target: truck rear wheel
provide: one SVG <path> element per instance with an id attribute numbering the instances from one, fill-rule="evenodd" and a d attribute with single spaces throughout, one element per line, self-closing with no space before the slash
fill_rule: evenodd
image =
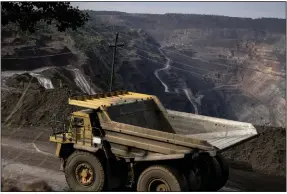
<path id="1" fill-rule="evenodd" d="M 229 165 L 227 161 L 225 159 L 221 154 L 217 154 L 215 158 L 219 164 L 220 166 L 221 172 L 221 176 L 218 182 L 217 188 L 218 190 L 222 188 L 226 183 L 229 177 Z"/>
<path id="2" fill-rule="evenodd" d="M 221 170 L 220 165 L 216 159 L 215 158 L 208 155 L 203 155 L 201 156 L 200 156 L 198 162 L 197 160 L 196 175 L 200 181 L 198 190 L 201 191 L 216 191 L 219 189 L 218 186 L 220 181 L 221 175 Z"/>
<path id="3" fill-rule="evenodd" d="M 166 191 L 175 192 L 186 191 L 186 185 L 187 185 L 186 181 L 183 176 L 181 176 L 179 172 L 176 171 L 176 170 L 169 167 L 163 166 L 159 166 L 155 165 L 157 166 L 152 166 L 143 171 L 139 177 L 137 184 L 137 191 L 142 192 L 147 192 Z"/>
<path id="4" fill-rule="evenodd" d="M 66 180 L 70 188 L 74 191 L 87 192 L 98 191 L 102 191 L 104 186 L 105 181 L 105 177 L 104 170 L 103 166 L 98 158 L 92 154 L 86 152 L 76 151 L 70 156 L 69 157 L 66 164 L 65 171 Z"/>

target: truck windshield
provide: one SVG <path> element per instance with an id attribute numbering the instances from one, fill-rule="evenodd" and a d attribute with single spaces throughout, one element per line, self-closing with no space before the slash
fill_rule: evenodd
<path id="1" fill-rule="evenodd" d="M 84 125 L 84 119 L 83 118 L 75 117 L 72 119 L 72 126 L 75 127 L 83 127 Z"/>

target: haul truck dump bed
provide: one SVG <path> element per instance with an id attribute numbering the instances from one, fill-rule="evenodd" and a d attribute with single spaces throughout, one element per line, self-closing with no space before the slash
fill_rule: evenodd
<path id="1" fill-rule="evenodd" d="M 119 178 L 119 180 L 128 180 L 130 187 L 136 183 L 137 191 L 146 191 L 163 190 L 170 191 L 197 190 L 217 190 L 223 186 L 228 178 L 228 167 L 226 161 L 219 155 L 220 150 L 228 148 L 244 140 L 249 139 L 257 134 L 256 129 L 250 124 L 213 118 L 167 110 L 162 105 L 156 96 L 123 91 L 101 94 L 73 97 L 69 99 L 69 104 L 88 109 L 72 113 L 71 125 L 65 132 L 55 133 L 50 137 L 50 141 L 58 143 L 56 155 L 64 160 L 66 177 L 73 176 L 68 174 L 73 174 L 70 165 L 75 165 L 71 158 L 75 159 L 78 153 L 82 156 L 84 152 L 92 153 L 91 157 L 100 164 L 104 161 L 108 161 L 107 165 L 97 166 L 103 169 L 108 179 L 108 185 L 115 185 L 111 179 L 113 172 L 117 174 L 129 174 L 128 179 Z M 67 182 L 73 190 L 86 191 L 102 190 L 104 186 L 103 182 L 97 183 L 101 186 L 95 186 L 88 189 L 75 183 L 76 178 L 67 178 Z M 153 177 L 164 176 L 161 180 L 156 181 L 155 186 L 147 183 Z M 202 178 L 201 182 L 197 182 L 198 177 Z M 82 175 L 88 176 L 87 174 L 80 171 Z M 117 170 L 112 170 L 115 165 Z M 211 182 L 209 179 L 217 179 Z"/>
<path id="2" fill-rule="evenodd" d="M 169 119 L 171 124 L 176 132 L 176 133 L 180 134 L 184 134 L 190 137 L 198 139 L 205 140 L 212 145 L 217 148 L 221 151 L 232 147 L 257 135 L 257 132 L 255 128 L 252 124 L 248 123 L 229 120 L 211 117 L 181 112 L 174 111 L 170 110 L 167 110 Z"/>

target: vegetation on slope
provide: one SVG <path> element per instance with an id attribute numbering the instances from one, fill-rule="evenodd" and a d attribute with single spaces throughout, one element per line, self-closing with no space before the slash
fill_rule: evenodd
<path id="1" fill-rule="evenodd" d="M 5 26 L 11 23 L 17 24 L 20 28 L 20 29 L 24 31 L 35 32 L 35 25 L 41 21 L 47 24 L 53 24 L 57 27 L 58 31 L 64 31 L 69 28 L 71 28 L 74 30 L 84 25 L 87 20 L 89 19 L 88 14 L 82 12 L 77 8 L 70 5 L 70 2 L 1 2 L 1 27 Z"/>

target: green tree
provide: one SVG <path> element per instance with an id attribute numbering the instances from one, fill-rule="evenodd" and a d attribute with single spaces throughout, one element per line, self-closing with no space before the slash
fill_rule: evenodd
<path id="1" fill-rule="evenodd" d="M 60 32 L 64 31 L 69 28 L 74 30 L 84 25 L 89 19 L 89 15 L 81 11 L 76 7 L 71 6 L 69 2 L 1 2 L 1 12 L 2 10 L 1 17 L 2 21 L 1 22 L 2 27 L 7 25 L 10 23 L 14 23 L 18 25 L 22 31 L 26 31 L 33 32 L 35 31 L 35 26 L 39 21 L 44 22 L 48 24 L 54 24 Z"/>

